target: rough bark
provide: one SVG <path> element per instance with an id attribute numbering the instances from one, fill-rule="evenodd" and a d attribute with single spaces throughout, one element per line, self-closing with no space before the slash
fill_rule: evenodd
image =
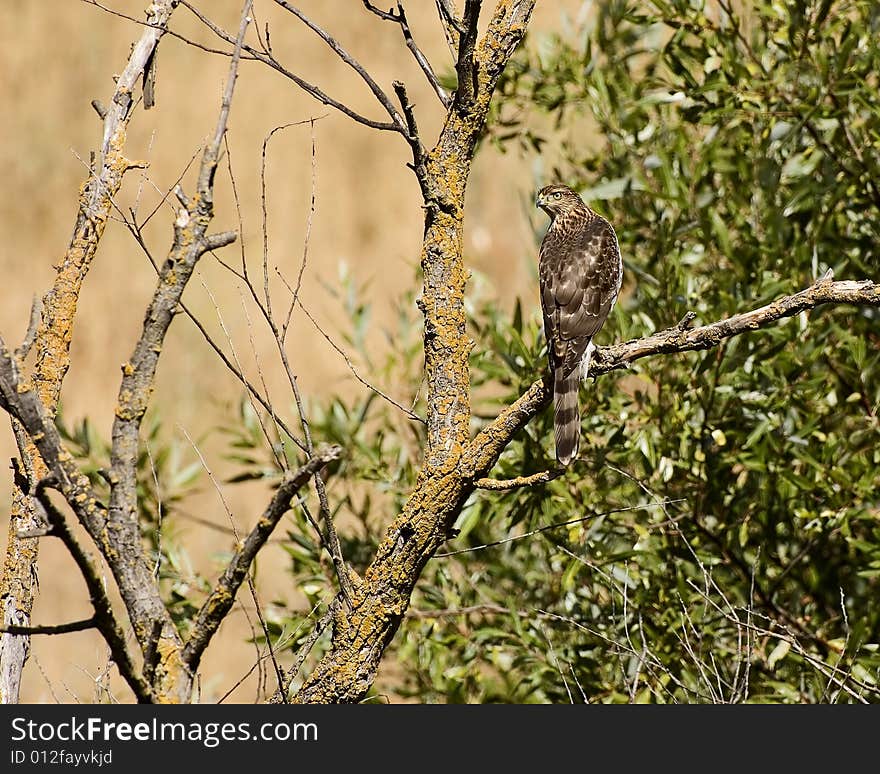
<path id="1" fill-rule="evenodd" d="M 133 93 L 161 38 L 176 4 L 170 0 L 154 0 L 145 11 L 148 23 L 134 46 L 103 117 L 104 124 L 101 150 L 95 166 L 81 189 L 75 225 L 69 245 L 58 266 L 55 281 L 44 299 L 43 310 L 35 338 L 36 356 L 32 379 L 43 405 L 54 415 L 63 380 L 69 366 L 69 351 L 80 290 L 90 267 L 111 211 L 112 200 L 120 188 L 125 172 L 133 166 L 123 153 L 127 128 L 135 101 Z M 33 443 L 20 432 L 15 432 L 27 479 L 27 487 L 18 486 L 13 496 L 0 596 L 4 625 L 14 624 L 24 626 L 29 623 L 36 590 L 38 540 L 18 537 L 32 530 L 38 525 L 28 493 L 48 472 Z M 21 673 L 30 648 L 27 635 L 1 634 L 0 639 L 0 703 L 18 703 Z"/>
<path id="2" fill-rule="evenodd" d="M 419 303 L 425 319 L 424 340 L 428 411 L 428 441 L 423 465 L 413 494 L 391 526 L 351 600 L 351 610 L 337 600 L 332 607 L 333 630 L 330 648 L 293 698 L 295 702 L 314 703 L 357 702 L 367 694 L 386 648 L 397 631 L 422 568 L 445 539 L 474 483 L 460 472 L 461 460 L 469 440 L 470 392 L 468 360 L 472 344 L 466 332 L 464 293 L 468 276 L 462 256 L 462 242 L 465 192 L 477 141 L 483 128 L 497 79 L 525 33 L 535 1 L 500 0 L 479 45 L 461 44 L 457 71 L 476 74 L 462 86 L 469 91 L 453 101 L 437 142 L 415 168 L 425 197 L 426 215 L 421 261 L 424 278 L 423 290 Z M 465 21 L 476 26 L 480 3 L 469 3 L 470 17 Z"/>

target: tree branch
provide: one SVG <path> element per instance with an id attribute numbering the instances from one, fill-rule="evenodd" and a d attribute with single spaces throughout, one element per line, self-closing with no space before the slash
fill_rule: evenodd
<path id="1" fill-rule="evenodd" d="M 54 415 L 63 380 L 69 367 L 69 349 L 80 290 L 95 254 L 111 210 L 112 200 L 121 187 L 123 176 L 132 165 L 123 155 L 126 132 L 134 103 L 132 91 L 164 33 L 176 3 L 172 0 L 153 0 L 146 9 L 148 24 L 132 49 L 125 67 L 116 82 L 114 92 L 104 112 L 100 162 L 92 168 L 80 195 L 73 235 L 59 264 L 53 286 L 44 297 L 41 318 L 33 338 L 36 348 L 33 382 L 44 406 Z M 28 499 L 17 489 L 13 496 L 8 541 L 0 591 L 3 621 L 17 625 L 28 622 L 36 588 L 33 582 L 38 549 L 38 541 L 21 542 L 17 535 L 31 524 Z M 17 703 L 21 671 L 28 653 L 27 640 L 4 633 L 0 638 L 0 702 Z M 31 469 L 30 486 L 45 475 L 46 470 L 34 445 L 24 442 L 18 451 Z M 30 334 L 22 348 L 29 344 Z"/>
<path id="2" fill-rule="evenodd" d="M 118 622 L 95 562 L 79 544 L 71 532 L 62 513 L 56 508 L 47 495 L 46 488 L 54 482 L 50 479 L 43 479 L 36 486 L 34 496 L 40 504 L 52 529 L 51 534 L 61 539 L 70 554 L 76 563 L 86 583 L 95 613 L 93 621 L 105 639 L 120 673 L 134 693 L 139 702 L 149 703 L 153 701 L 153 690 L 139 674 L 128 651 L 124 634 Z"/>
<path id="3" fill-rule="evenodd" d="M 765 328 L 780 320 L 826 304 L 847 304 L 861 306 L 880 306 L 880 285 L 869 280 L 836 282 L 822 279 L 798 293 L 781 297 L 765 306 L 706 325 L 694 328 L 679 324 L 644 338 L 599 348 L 594 353 L 589 374 L 593 377 L 626 367 L 636 360 L 654 355 L 711 349 L 731 337 Z M 467 449 L 465 466 L 476 479 L 486 474 L 518 431 L 549 404 L 552 392 L 546 378 L 536 382 L 515 402 L 478 433 Z"/>
<path id="4" fill-rule="evenodd" d="M 55 635 L 79 632 L 97 628 L 96 620 L 93 616 L 92 618 L 62 624 L 52 625 L 25 626 L 13 625 L 0 627 L 0 633 L 5 633 L 17 635 Z"/>
<path id="5" fill-rule="evenodd" d="M 474 57 L 474 51 L 477 39 L 479 17 L 481 9 L 482 0 L 466 0 L 463 17 L 463 31 L 459 38 L 459 46 L 456 67 L 458 82 L 454 100 L 455 107 L 460 111 L 468 111 L 475 101 L 478 80 L 477 63 Z"/>
<path id="6" fill-rule="evenodd" d="M 191 633 L 184 647 L 183 660 L 193 672 L 197 668 L 202 654 L 232 606 L 237 592 L 257 554 L 269 538 L 282 517 L 291 507 L 291 499 L 301 487 L 330 462 L 338 458 L 343 450 L 337 446 L 318 448 L 316 454 L 304 465 L 294 472 L 287 472 L 260 519 L 230 561 L 212 593 L 201 607 L 193 623 Z"/>
<path id="7" fill-rule="evenodd" d="M 488 478 L 481 478 L 474 481 L 474 486 L 479 489 L 498 491 L 505 491 L 551 482 L 565 473 L 565 468 L 557 468 L 552 470 L 547 470 L 526 476 L 522 476 L 511 479 L 503 480 Z"/>
<path id="8" fill-rule="evenodd" d="M 444 108 L 448 108 L 451 103 L 451 98 L 447 91 L 442 87 L 429 61 L 415 42 L 402 3 L 398 2 L 397 6 L 398 10 L 396 14 L 391 10 L 387 12 L 381 10 L 376 7 L 368 0 L 362 0 L 366 9 L 384 20 L 393 22 L 399 25 L 406 44 Z"/>
<path id="9" fill-rule="evenodd" d="M 403 129 L 404 125 L 403 119 L 395 108 L 390 98 L 359 62 L 350 54 L 326 31 L 286 0 L 274 0 L 276 4 L 283 8 L 295 16 L 324 41 L 342 61 L 357 73 L 389 115 L 393 123 Z"/>
<path id="10" fill-rule="evenodd" d="M 318 101 L 339 111 L 358 123 L 378 130 L 405 133 L 403 122 L 398 123 L 394 121 L 386 122 L 378 121 L 365 117 L 341 102 L 331 97 L 316 86 L 306 81 L 283 66 L 271 53 L 260 51 L 246 44 L 242 44 L 242 49 L 255 59 L 269 66 L 286 77 Z M 235 39 L 198 10 L 187 0 L 179 0 L 180 4 L 186 7 L 207 27 L 219 38 L 229 43 L 234 43 Z"/>

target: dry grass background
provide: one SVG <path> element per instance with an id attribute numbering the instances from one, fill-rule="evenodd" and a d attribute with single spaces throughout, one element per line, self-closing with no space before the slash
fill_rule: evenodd
<path id="1" fill-rule="evenodd" d="M 87 173 L 82 161 L 100 142 L 100 123 L 88 102 L 112 93 L 111 76 L 121 68 L 139 31 L 135 24 L 79 0 L 6 0 L 0 7 L 0 100 L 4 114 L 0 161 L 0 275 L 2 283 L 0 330 L 13 343 L 24 334 L 32 297 L 46 292 L 73 225 L 77 192 Z M 255 269 L 261 256 L 259 190 L 260 146 L 266 133 L 280 124 L 316 117 L 317 202 L 302 293 L 329 333 L 338 333 L 341 316 L 336 302 L 320 282 L 336 282 L 340 260 L 347 263 L 358 282 L 370 281 L 375 327 L 380 327 L 394 300 L 414 282 L 423 226 L 416 181 L 405 165 L 410 154 L 399 136 L 367 129 L 315 102 L 283 77 L 256 63 L 243 63 L 229 129 L 231 157 L 243 210 L 245 247 Z M 131 353 L 154 282 L 153 269 L 120 223 L 110 223 L 83 291 L 62 400 L 68 421 L 89 416 L 104 435 L 110 432 L 120 365 Z M 148 182 L 131 172 L 118 204 L 150 212 L 172 185 L 213 128 L 228 61 L 166 36 L 158 52 L 157 107 L 133 117 L 126 155 L 149 161 Z M 486 276 L 504 306 L 517 296 L 536 308 L 534 232 L 543 220 L 528 210 L 535 184 L 548 182 L 552 161 L 486 149 L 477 157 L 468 193 L 465 242 L 469 266 Z M 242 391 L 185 318 L 174 324 L 160 366 L 154 403 L 172 437 L 186 444 L 185 433 L 195 439 L 219 480 L 227 470 L 216 435 L 205 434 L 228 418 Z M 358 0 L 303 0 L 299 5 L 348 47 L 387 90 L 395 77 L 406 81 L 427 143 L 435 138 L 443 112 L 401 41 L 398 28 L 369 15 Z M 271 141 L 268 167 L 270 263 L 295 278 L 302 256 L 311 189 L 310 128 L 291 127 Z M 251 374 L 258 355 L 277 406 L 290 413 L 291 398 L 271 342 L 255 322 L 251 332 L 236 282 L 208 256 L 184 298 L 222 342 L 216 307 Z M 108 659 L 101 638 L 89 632 L 35 639 L 23 686 L 22 701 L 93 702 L 96 682 Z M 381 109 L 361 82 L 313 34 L 269 2 L 257 0 L 257 19 L 271 24 L 274 52 L 289 68 L 367 115 L 382 119 Z M 89 615 L 87 594 L 74 566 L 52 540 L 44 540 L 39 565 L 40 591 L 33 622 L 58 623 Z M 295 319 L 288 352 L 306 398 L 357 387 L 344 363 L 302 316 Z M 216 701 L 249 669 L 254 654 L 245 617 L 238 606 L 209 650 L 202 667 L 202 701 Z M 411 0 L 406 6 L 415 37 L 441 73 L 452 65 L 431 0 Z M 196 567 L 216 573 L 216 553 L 230 548 L 228 536 L 195 525 L 180 531 Z M 290 598 L 283 552 L 270 546 L 260 562 L 258 586 L 263 599 Z M 223 488 L 239 528 L 248 529 L 266 500 L 265 492 L 252 486 Z M 581 0 L 541 2 L 533 20 L 531 43 L 582 8 Z M 187 505 L 190 511 L 218 524 L 229 525 L 219 497 L 205 480 L 202 494 Z M 215 231 L 236 227 L 237 219 L 227 173 L 219 179 Z M 162 211 L 145 231 L 152 251 L 161 260 L 171 240 L 171 213 Z M 229 30 L 237 26 L 239 0 L 213 0 L 198 4 Z M 177 10 L 171 27 L 194 39 L 217 45 L 184 8 Z M 105 0 L 111 9 L 141 19 L 146 0 Z M 252 677 L 231 695 L 232 701 L 254 701 L 256 683 Z M 0 452 L 5 460 L 15 454 L 10 431 L 0 435 Z M 0 497 L 9 502 L 11 472 L 0 478 Z M 378 361 L 387 342 L 377 336 L 370 341 Z M 228 260 L 238 261 L 238 246 L 223 251 Z M 128 702 L 128 692 L 113 680 L 118 697 Z"/>

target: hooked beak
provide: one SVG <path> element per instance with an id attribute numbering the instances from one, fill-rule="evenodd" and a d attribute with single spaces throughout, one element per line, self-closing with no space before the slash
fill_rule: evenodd
<path id="1" fill-rule="evenodd" d="M 535 208 L 542 208 L 546 204 L 546 200 L 543 195 L 539 193 L 536 197 L 535 204 Z"/>

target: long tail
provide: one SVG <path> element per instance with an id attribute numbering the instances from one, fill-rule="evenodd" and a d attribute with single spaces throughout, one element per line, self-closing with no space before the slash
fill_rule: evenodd
<path id="1" fill-rule="evenodd" d="M 579 379 L 578 370 L 564 378 L 561 367 L 555 370 L 554 385 L 554 423 L 556 456 L 559 463 L 566 466 L 574 459 L 578 451 L 580 432 L 580 420 L 578 399 Z"/>

